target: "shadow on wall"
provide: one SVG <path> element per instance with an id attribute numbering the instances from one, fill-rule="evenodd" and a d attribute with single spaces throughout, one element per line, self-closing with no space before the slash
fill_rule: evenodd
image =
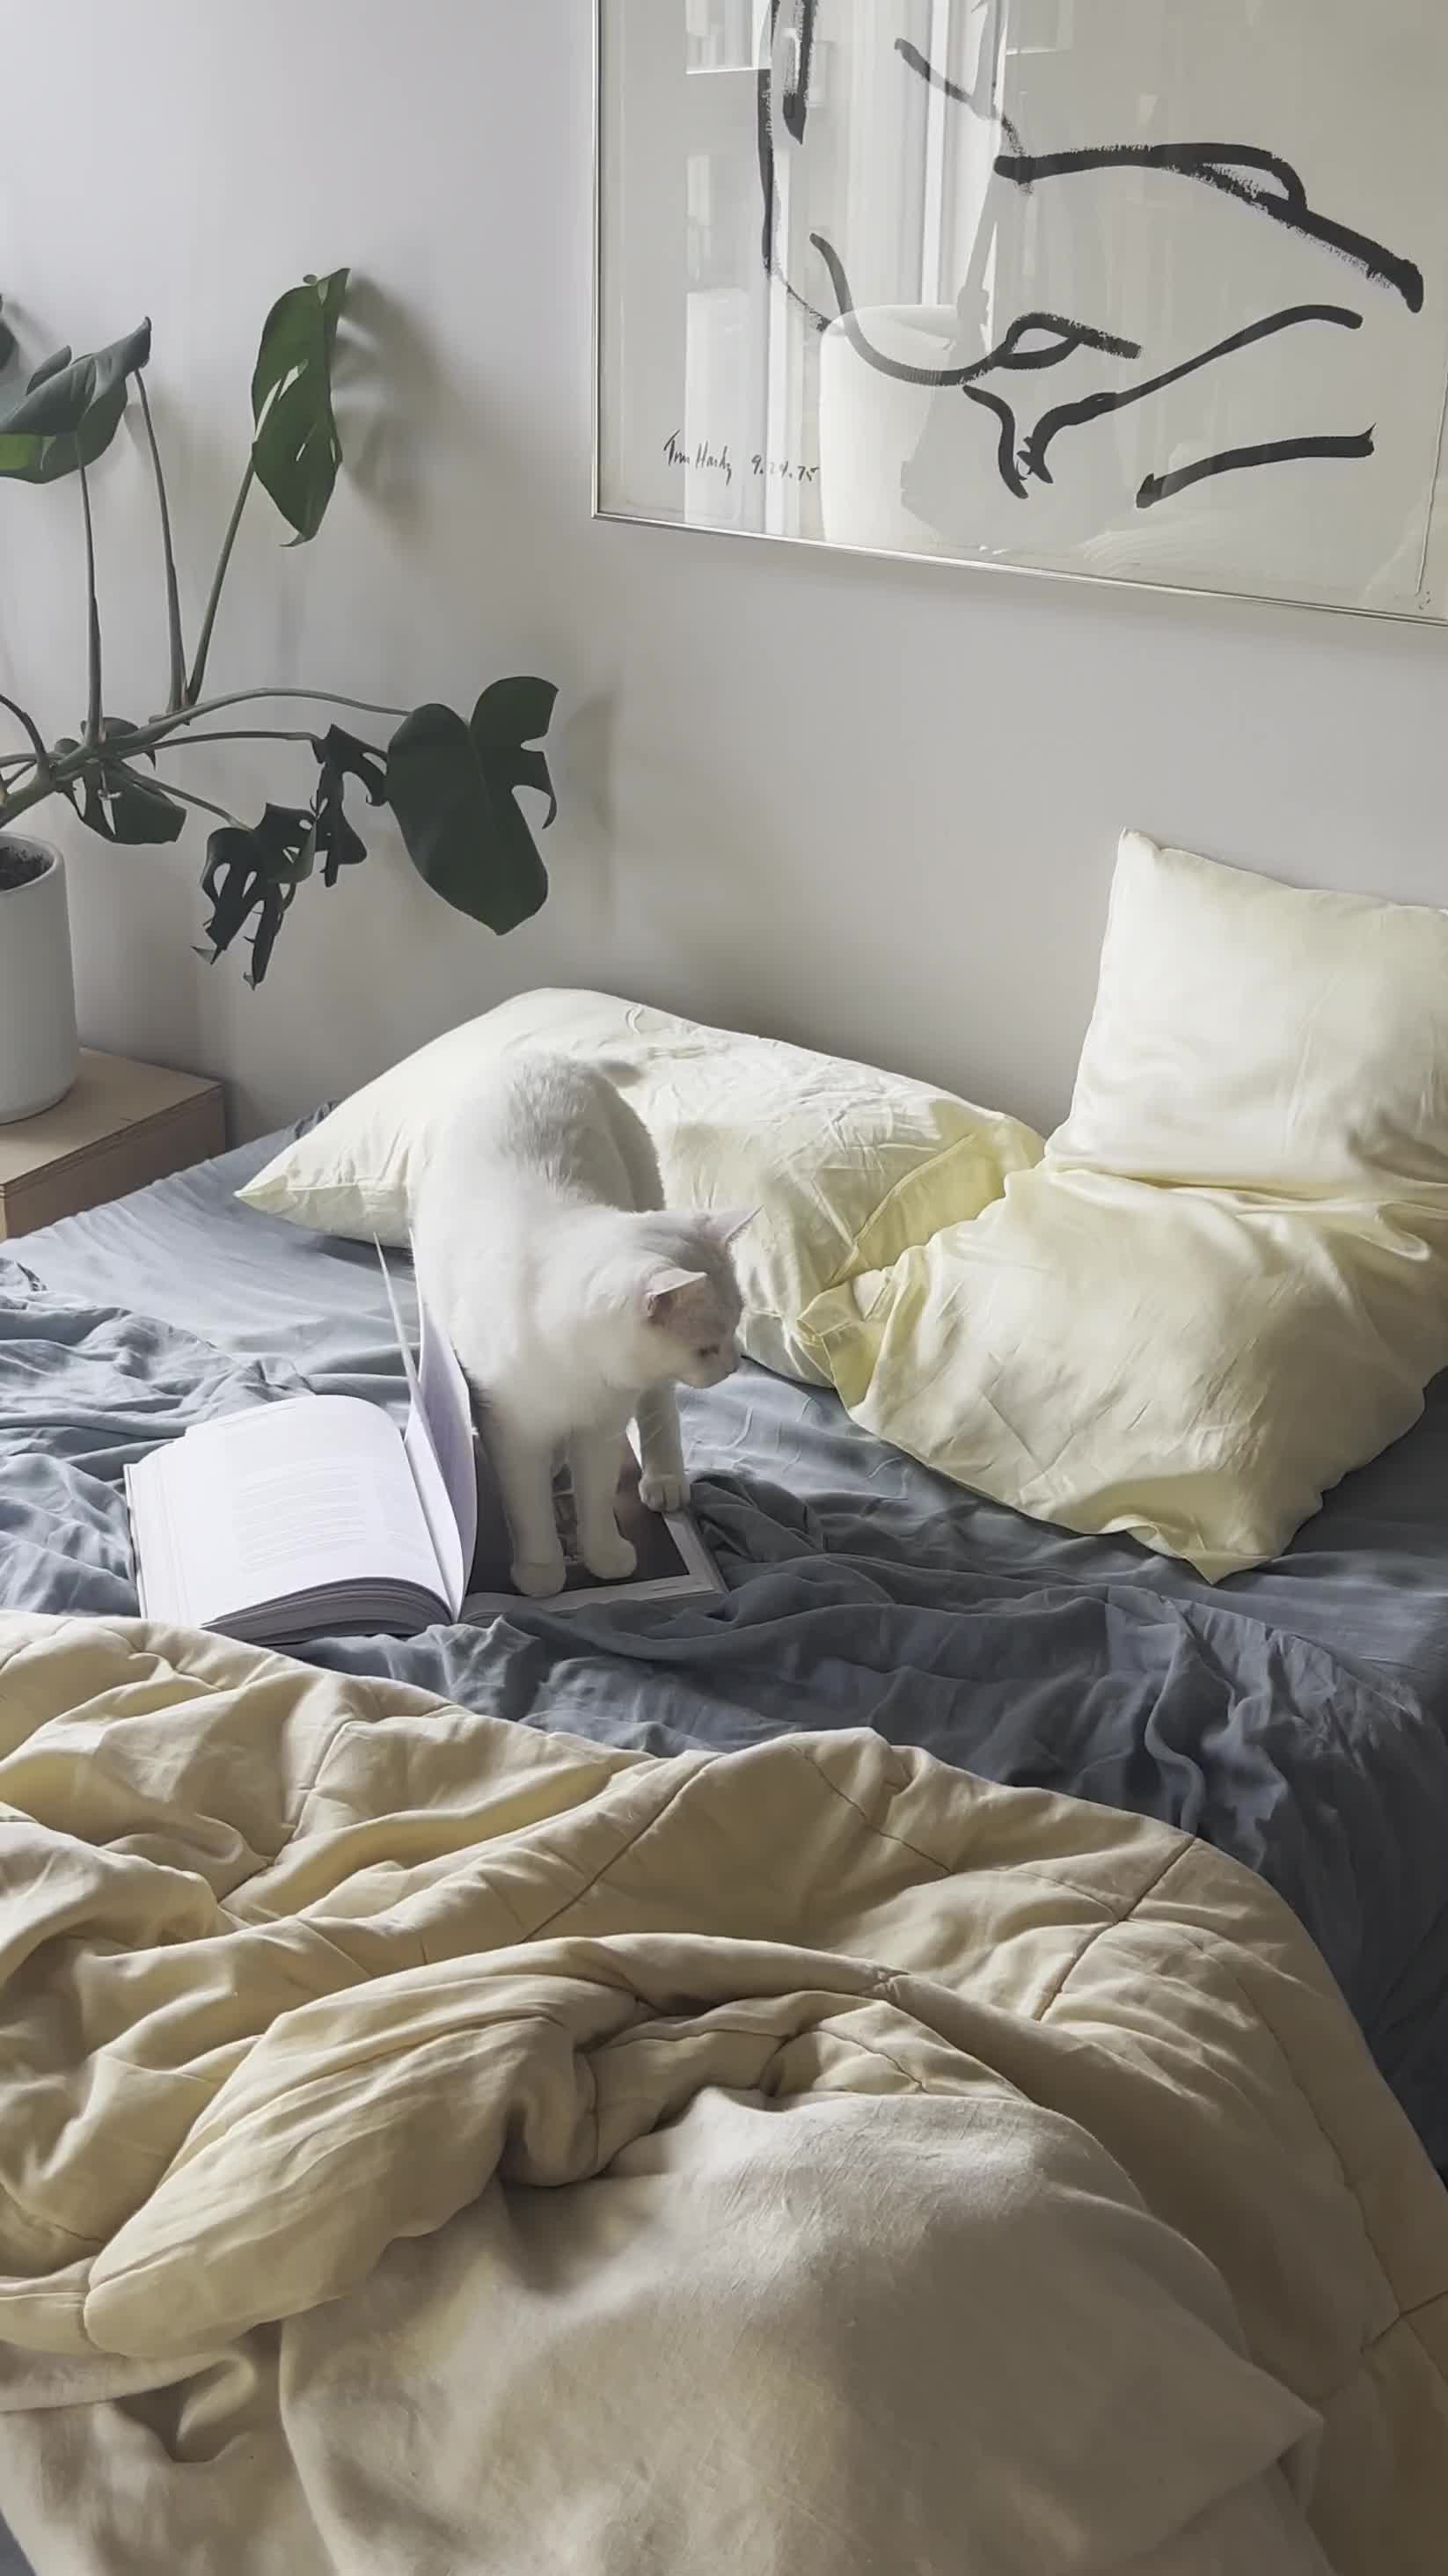
<path id="1" fill-rule="evenodd" d="M 449 590 L 475 597 L 495 648 L 567 672 L 580 626 L 590 624 L 579 540 L 588 517 L 586 493 L 578 495 L 579 513 L 559 508 L 559 494 L 577 484 L 576 458 L 568 442 L 540 439 L 535 425 L 513 435 L 484 370 L 465 376 L 410 307 L 370 276 L 353 276 L 337 352 L 334 406 L 349 479 L 359 498 L 405 549 L 447 566 Z M 547 853 L 551 877 L 565 878 L 571 903 L 585 905 L 584 943 L 605 935 L 615 907 L 614 871 L 616 700 L 602 691 L 570 707 L 566 682 L 550 747 L 560 796 L 560 825 Z M 425 583 L 408 580 L 388 614 L 395 642 L 416 658 L 417 693 L 433 686 L 438 660 Z"/>
<path id="2" fill-rule="evenodd" d="M 334 370 L 334 409 L 347 470 L 360 495 L 402 536 L 422 537 L 429 523 L 426 495 L 437 448 L 474 449 L 479 431 L 476 415 L 445 361 L 436 335 L 425 331 L 409 308 L 372 278 L 352 276 Z"/>

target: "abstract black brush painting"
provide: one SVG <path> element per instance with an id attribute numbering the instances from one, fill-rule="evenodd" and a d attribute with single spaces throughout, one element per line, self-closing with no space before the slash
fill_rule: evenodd
<path id="1" fill-rule="evenodd" d="M 1008 567 L 1060 571 L 1436 619 L 1448 614 L 1448 500 L 1440 505 L 1448 367 L 1448 200 L 1441 139 L 1448 116 L 1448 12 L 1407 0 L 1004 0 L 599 0 L 598 505 L 602 513 Z"/>

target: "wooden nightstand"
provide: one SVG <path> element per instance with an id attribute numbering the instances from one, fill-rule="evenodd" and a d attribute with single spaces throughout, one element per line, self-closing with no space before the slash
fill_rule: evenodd
<path id="1" fill-rule="evenodd" d="M 0 1240 L 16 1237 L 125 1194 L 225 1149 L 223 1095 L 217 1082 L 82 1049 L 78 1079 L 64 1101 L 30 1119 L 0 1127 Z"/>

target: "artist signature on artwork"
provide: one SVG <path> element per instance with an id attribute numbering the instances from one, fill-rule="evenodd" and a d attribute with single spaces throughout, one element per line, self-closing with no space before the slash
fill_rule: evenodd
<path id="1" fill-rule="evenodd" d="M 732 487 L 737 463 L 728 441 L 716 446 L 706 439 L 687 444 L 681 432 L 672 432 L 664 443 L 663 451 L 668 464 L 700 472 L 711 472 L 722 476 L 726 488 Z M 757 451 L 737 461 L 752 479 L 811 485 L 818 480 L 820 465 Z"/>

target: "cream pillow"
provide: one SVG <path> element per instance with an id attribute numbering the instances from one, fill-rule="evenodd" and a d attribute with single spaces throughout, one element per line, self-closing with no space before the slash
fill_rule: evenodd
<path id="1" fill-rule="evenodd" d="M 1337 893 L 1302 891 L 1126 832 L 1119 847 L 1095 1006 L 1081 1055 L 1070 1114 L 1049 1145 L 1050 1159 L 1145 1179 L 1277 1192 L 1297 1198 L 1400 1195 L 1448 1185 L 1448 913 Z"/>
<path id="2" fill-rule="evenodd" d="M 1423 1385 L 1448 1358 L 1448 1215 L 1161 1187 L 1047 1162 L 1010 1180 L 1003 1199 L 881 1269 L 835 1286 L 805 1311 L 800 1337 L 860 1423 L 964 1486 L 1074 1531 L 1126 1533 L 1215 1580 L 1279 1553 L 1331 1483 L 1405 1432 L 1421 1412 Z"/>
<path id="3" fill-rule="evenodd" d="M 734 1247 L 746 1304 L 744 1343 L 751 1356 L 785 1373 L 818 1377 L 818 1366 L 796 1332 L 797 1319 L 814 1298 L 857 1269 L 875 1269 L 998 1196 L 1007 1176 L 1040 1158 L 1042 1140 L 1018 1122 L 917 1082 L 759 1037 L 712 1029 L 613 997 L 565 990 L 525 994 L 438 1039 L 358 1093 L 284 1151 L 239 1194 L 248 1204 L 324 1232 L 405 1243 L 409 1201 L 439 1122 L 480 1067 L 510 1050 L 540 1048 L 620 1067 L 630 1102 L 652 1132 L 669 1201 L 677 1205 L 756 1204 L 761 1212 Z"/>
<path id="4" fill-rule="evenodd" d="M 1448 1362 L 1448 915 L 1348 896 L 1297 891 L 1127 833 L 1120 846 L 1097 997 L 1068 1118 L 1037 1167 L 1010 1180 L 1003 1199 L 880 1269 L 838 1283 L 805 1312 L 800 1337 L 862 1423 L 956 1480 L 1035 1516 L 1085 1532 L 1125 1532 L 1215 1578 L 1279 1553 L 1331 1484 L 1405 1432 L 1420 1414 L 1425 1382 Z"/>

